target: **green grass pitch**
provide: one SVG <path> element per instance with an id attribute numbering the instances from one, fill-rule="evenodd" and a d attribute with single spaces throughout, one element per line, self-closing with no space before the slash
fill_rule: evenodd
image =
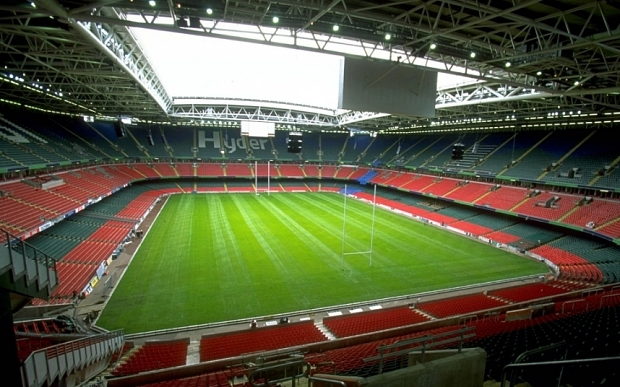
<path id="1" fill-rule="evenodd" d="M 110 329 L 123 329 L 128 333 L 261 316 L 376 299 L 547 272 L 544 265 L 378 208 L 376 212 L 372 267 L 368 255 L 347 255 L 342 260 L 343 196 L 329 193 L 281 193 L 272 195 L 224 194 L 171 195 L 102 313 L 97 325 Z M 372 206 L 352 199 L 347 199 L 345 252 L 369 251 L 371 236 Z"/>

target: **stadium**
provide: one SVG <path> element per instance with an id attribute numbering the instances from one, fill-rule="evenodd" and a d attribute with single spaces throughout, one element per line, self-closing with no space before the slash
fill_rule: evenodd
<path id="1" fill-rule="evenodd" d="M 615 129 L 620 121 L 618 6 L 614 1 L 532 0 L 528 1 L 410 0 L 398 1 L 230 0 L 7 0 L 0 5 L 0 197 L 2 346 L 7 354 L 3 375 L 7 386 L 148 386 L 152 387 L 297 386 L 572 386 L 617 385 L 620 381 L 620 149 Z"/>

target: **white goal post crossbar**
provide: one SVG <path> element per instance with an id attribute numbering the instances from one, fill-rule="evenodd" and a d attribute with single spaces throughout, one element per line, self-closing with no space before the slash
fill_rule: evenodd
<path id="1" fill-rule="evenodd" d="M 259 193 L 258 184 L 258 163 L 259 162 L 255 161 L 254 170 L 255 184 L 254 182 L 255 189 L 255 193 L 258 197 Z M 267 164 L 267 190 L 266 190 L 268 197 L 270 194 L 270 182 L 271 178 L 270 173 L 270 162 L 272 161 L 268 161 Z"/>
<path id="2" fill-rule="evenodd" d="M 373 207 L 371 224 L 371 228 L 370 249 L 366 251 L 345 252 L 346 229 L 347 215 L 347 198 L 348 194 L 347 187 L 349 187 L 345 184 L 344 192 L 343 215 L 342 247 L 341 254 L 341 258 L 342 268 L 344 268 L 344 257 L 350 255 L 358 255 L 369 254 L 369 266 L 372 266 L 372 261 L 374 238 L 375 219 L 376 205 L 376 196 L 377 186 L 375 183 L 374 187 L 372 207 Z"/>

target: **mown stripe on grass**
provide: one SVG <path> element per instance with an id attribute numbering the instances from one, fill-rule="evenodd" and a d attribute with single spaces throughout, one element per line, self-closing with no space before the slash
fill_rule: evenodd
<path id="1" fill-rule="evenodd" d="M 326 264 L 335 264 L 339 263 L 340 255 L 331 247 L 327 246 L 324 239 L 320 239 L 307 230 L 307 223 L 303 226 L 297 221 L 287 214 L 272 201 L 277 201 L 284 204 L 290 209 L 292 209 L 296 219 L 303 219 L 307 221 L 313 222 L 317 221 L 315 212 L 310 211 L 308 207 L 302 207 L 295 204 L 290 201 L 284 200 L 283 195 L 269 201 L 261 201 L 260 204 L 269 211 L 277 216 L 278 221 L 290 229 L 295 236 L 302 244 L 324 260 Z M 353 268 L 348 267 L 349 270 Z"/>
<path id="2" fill-rule="evenodd" d="M 437 239 L 437 230 L 424 226 L 420 223 L 414 223 L 411 219 L 407 219 L 400 215 L 391 213 L 381 208 L 377 208 L 377 216 L 375 220 L 375 231 L 381 233 L 380 237 L 395 245 L 401 237 L 407 235 L 410 239 L 413 232 L 417 243 L 423 242 L 428 246 L 435 246 L 443 241 Z M 351 224 L 361 229 L 370 227 L 370 221 L 372 217 L 372 207 L 367 203 L 357 201 L 354 198 L 348 210 L 358 216 L 365 217 L 363 222 L 354 217 L 348 218 Z M 461 247 L 450 244 L 442 244 L 443 250 L 449 250 L 451 254 L 447 257 L 464 254 Z M 334 198 L 334 195 L 325 195 L 324 199 L 333 204 L 337 204 L 338 198 Z M 446 238 L 453 238 L 454 236 L 444 231 Z M 431 231 L 432 236 L 425 232 L 425 229 Z M 455 236 L 463 241 L 467 240 L 459 236 Z M 394 236 L 397 234 L 401 235 L 398 237 Z M 419 226 L 423 226 L 421 231 Z M 368 220 L 367 225 L 364 221 Z"/>
<path id="3" fill-rule="evenodd" d="M 254 196 L 246 194 L 200 195 L 182 195 L 170 197 L 169 202 L 149 233 L 134 261 L 101 316 L 101 325 L 108 329 L 124 327 L 127 332 L 133 332 L 271 314 L 412 293 L 545 271 L 543 266 L 516 256 L 377 208 L 377 217 L 373 266 L 368 268 L 368 256 L 346 256 L 344 271 L 340 260 L 342 227 L 342 195 L 304 193 Z M 348 204 L 347 247 L 356 250 L 368 249 L 371 206 L 352 199 Z M 445 248 L 444 243 L 452 245 L 461 255 Z"/>
<path id="4" fill-rule="evenodd" d="M 352 265 L 342 259 L 341 251 L 337 252 L 325 244 L 324 239 L 320 239 L 307 230 L 309 221 L 317 225 L 325 222 L 316 212 L 312 211 L 312 207 L 303 207 L 289 201 L 281 195 L 268 200 L 261 200 L 260 204 L 273 214 L 275 215 L 277 220 L 293 232 L 294 237 L 299 241 L 300 249 L 305 247 L 306 251 L 312 251 L 317 258 L 327 267 L 336 268 L 340 266 L 343 270 L 339 272 L 343 279 L 350 283 L 364 283 L 368 291 L 375 292 L 382 292 L 386 290 L 372 282 L 370 278 L 365 275 Z M 284 212 L 280 207 L 293 209 L 292 213 L 295 214 L 295 219 Z M 333 239 L 336 239 L 334 233 L 327 234 Z M 274 205 L 276 201 L 285 205 L 281 206 Z M 307 221 L 302 226 L 298 220 L 303 220 Z M 329 227 L 323 227 L 323 230 L 329 230 Z"/>
<path id="5" fill-rule="evenodd" d="M 474 240 L 430 227 L 406 217 L 378 208 L 375 235 L 376 251 L 381 251 L 381 245 L 388 255 L 373 254 L 373 262 L 380 262 L 380 257 L 405 268 L 409 263 L 400 258 L 405 257 L 413 259 L 416 263 L 409 273 L 426 273 L 430 276 L 416 276 L 424 282 L 432 277 L 434 283 L 454 283 L 463 285 L 481 281 L 485 275 L 488 280 L 511 276 L 532 274 L 532 268 L 535 263 L 529 262 L 523 258 L 503 251 L 485 246 Z M 371 219 L 371 206 L 366 203 L 353 200 L 348 205 L 348 213 L 353 214 L 347 221 L 362 230 L 370 225 L 358 220 L 356 214 Z M 335 194 L 324 194 L 317 199 L 327 206 L 342 211 L 342 197 Z M 485 258 L 491 259 L 500 257 L 506 258 L 500 267 L 488 264 Z M 471 276 L 473 272 L 482 274 L 479 276 Z M 457 270 L 453 269 L 462 266 Z M 402 273 L 407 271 L 397 271 Z"/>
<path id="6" fill-rule="evenodd" d="M 294 281 L 290 279 L 303 278 L 304 272 L 303 268 L 298 261 L 291 259 L 291 251 L 286 246 L 284 234 L 288 231 L 274 225 L 274 218 L 268 213 L 258 214 L 255 210 L 256 199 L 248 201 L 242 199 L 238 196 L 233 196 L 232 199 L 244 220 L 250 234 L 246 234 L 246 239 L 254 239 L 263 251 L 253 251 L 252 254 L 257 254 L 271 263 L 272 271 L 268 266 L 264 266 L 262 271 L 267 277 L 272 277 L 273 281 L 270 285 L 279 298 L 289 310 L 295 305 L 305 305 L 309 303 L 308 294 L 314 290 L 307 287 L 304 281 Z M 277 227 L 275 233 L 272 227 Z"/>
<path id="7" fill-rule="evenodd" d="M 336 226 L 343 223 L 342 213 L 335 217 L 336 222 L 331 222 L 321 217 L 308 218 L 316 227 L 321 228 L 335 237 L 339 242 L 337 258 L 339 262 L 334 262 L 334 266 L 345 264 L 346 270 L 350 271 L 357 270 L 355 282 L 363 282 L 367 284 L 369 292 L 377 294 L 383 293 L 385 289 L 376 285 L 376 281 L 364 273 L 372 274 L 387 267 L 402 266 L 402 261 L 391 259 L 411 252 L 404 248 L 393 248 L 401 246 L 402 239 L 395 239 L 389 238 L 392 245 L 388 255 L 382 248 L 382 240 L 386 240 L 389 234 L 375 231 L 375 239 L 377 243 L 373 249 L 373 269 L 364 268 L 370 264 L 370 254 L 348 255 L 342 261 L 342 228 Z M 351 216 L 346 220 L 355 227 L 348 227 L 345 243 L 345 253 L 367 252 L 370 248 L 370 240 L 371 234 L 370 225 L 360 221 Z M 281 197 L 285 204 L 299 211 L 312 207 L 324 211 L 326 207 L 308 198 L 298 198 L 301 203 L 297 203 L 289 198 Z M 392 280 L 398 279 L 406 286 L 410 286 L 412 278 L 410 273 L 406 270 L 396 270 L 391 273 Z M 356 262 L 355 268 L 351 262 Z"/>
<path id="8" fill-rule="evenodd" d="M 217 276 L 213 279 L 218 285 L 222 294 L 229 296 L 223 306 L 228 314 L 239 311 L 249 312 L 257 307 L 260 307 L 260 300 L 253 296 L 254 292 L 246 292 L 246 300 L 236 296 L 239 284 L 246 286 L 253 283 L 246 266 L 243 262 L 243 255 L 222 203 L 220 195 L 205 195 L 208 212 L 207 216 L 210 224 L 210 240 L 206 242 L 212 245 L 208 259 L 214 263 L 217 271 Z"/>

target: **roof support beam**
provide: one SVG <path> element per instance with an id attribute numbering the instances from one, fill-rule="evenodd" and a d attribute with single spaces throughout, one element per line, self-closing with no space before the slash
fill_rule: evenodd
<path id="1" fill-rule="evenodd" d="M 339 3 L 343 0 L 333 0 L 332 3 L 322 10 L 305 24 L 301 27 L 300 32 L 303 31 L 313 24 L 313 23 L 317 21 L 323 16 L 327 13 Z"/>

